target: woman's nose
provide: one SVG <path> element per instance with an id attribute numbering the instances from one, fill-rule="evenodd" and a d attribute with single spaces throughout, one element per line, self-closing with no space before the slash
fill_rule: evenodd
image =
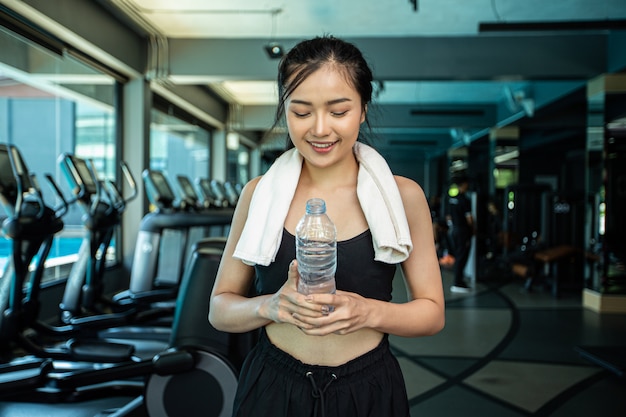
<path id="1" fill-rule="evenodd" d="M 314 117 L 314 122 L 312 128 L 312 134 L 316 137 L 324 137 L 330 135 L 330 125 L 329 121 L 325 115 L 318 115 Z"/>

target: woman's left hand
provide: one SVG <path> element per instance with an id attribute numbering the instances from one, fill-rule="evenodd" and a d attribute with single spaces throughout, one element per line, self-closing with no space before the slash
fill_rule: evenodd
<path id="1" fill-rule="evenodd" d="M 309 325 L 306 327 L 300 327 L 305 334 L 322 336 L 333 333 L 338 334 L 346 334 L 354 332 L 367 326 L 368 319 L 371 311 L 368 307 L 368 300 L 357 294 L 338 290 L 335 294 L 312 294 L 306 297 L 308 302 L 319 305 L 320 311 L 326 313 L 321 317 L 303 317 L 294 315 L 298 320 Z M 328 306 L 333 306 L 334 310 L 328 313 Z"/>

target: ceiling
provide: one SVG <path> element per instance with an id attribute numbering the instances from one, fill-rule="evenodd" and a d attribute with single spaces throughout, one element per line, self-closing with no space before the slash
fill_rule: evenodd
<path id="1" fill-rule="evenodd" d="M 372 121 L 383 142 L 379 145 L 385 156 L 398 159 L 434 157 L 451 148 L 457 148 L 489 133 L 490 129 L 505 127 L 525 119 L 540 117 L 542 111 L 561 98 L 583 87 L 588 80 L 611 70 L 606 29 L 589 27 L 587 22 L 623 23 L 626 18 L 626 0 L 571 0 L 567 1 L 519 0 L 240 0 L 111 0 L 100 2 L 129 17 L 152 35 L 166 60 L 157 60 L 155 71 L 172 83 L 206 86 L 232 104 L 231 126 L 256 138 L 271 125 L 276 95 L 274 83 L 277 61 L 266 56 L 263 46 L 275 42 L 288 49 L 300 40 L 323 34 L 331 34 L 354 42 L 364 53 L 375 73 L 378 110 Z M 557 26 L 568 21 L 587 25 L 585 29 Z M 507 30 L 515 23 L 534 25 L 533 29 Z M 494 30 L 497 24 L 506 24 L 504 30 Z"/>

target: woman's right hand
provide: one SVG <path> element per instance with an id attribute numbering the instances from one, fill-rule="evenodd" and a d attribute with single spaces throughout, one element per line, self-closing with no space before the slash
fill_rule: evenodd
<path id="1" fill-rule="evenodd" d="M 301 294 L 297 291 L 299 276 L 297 265 L 297 261 L 293 260 L 289 266 L 287 279 L 284 285 L 263 304 L 260 310 L 261 315 L 277 323 L 289 323 L 297 326 L 301 328 L 310 328 L 311 326 L 300 321 L 295 318 L 294 314 L 304 317 L 320 317 L 325 315 L 320 305 L 309 301 L 309 298 L 305 295 Z"/>

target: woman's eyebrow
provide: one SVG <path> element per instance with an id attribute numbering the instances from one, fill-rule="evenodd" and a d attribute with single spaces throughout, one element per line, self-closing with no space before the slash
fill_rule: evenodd
<path id="1" fill-rule="evenodd" d="M 337 99 L 331 100 L 326 103 L 328 105 L 338 104 L 340 103 L 353 101 L 351 99 L 347 98 L 339 98 Z"/>
<path id="2" fill-rule="evenodd" d="M 334 99 L 327 102 L 326 101 L 326 105 L 331 105 L 346 102 L 352 101 L 351 99 L 347 98 L 337 98 L 339 99 Z M 297 99 L 293 99 L 289 101 L 293 104 L 298 104 L 311 106 L 312 102 Z"/>
<path id="3" fill-rule="evenodd" d="M 297 104 L 308 105 L 308 106 L 312 105 L 312 103 L 308 101 L 295 99 L 293 99 L 289 101 L 291 102 L 289 103 L 293 104 Z"/>

